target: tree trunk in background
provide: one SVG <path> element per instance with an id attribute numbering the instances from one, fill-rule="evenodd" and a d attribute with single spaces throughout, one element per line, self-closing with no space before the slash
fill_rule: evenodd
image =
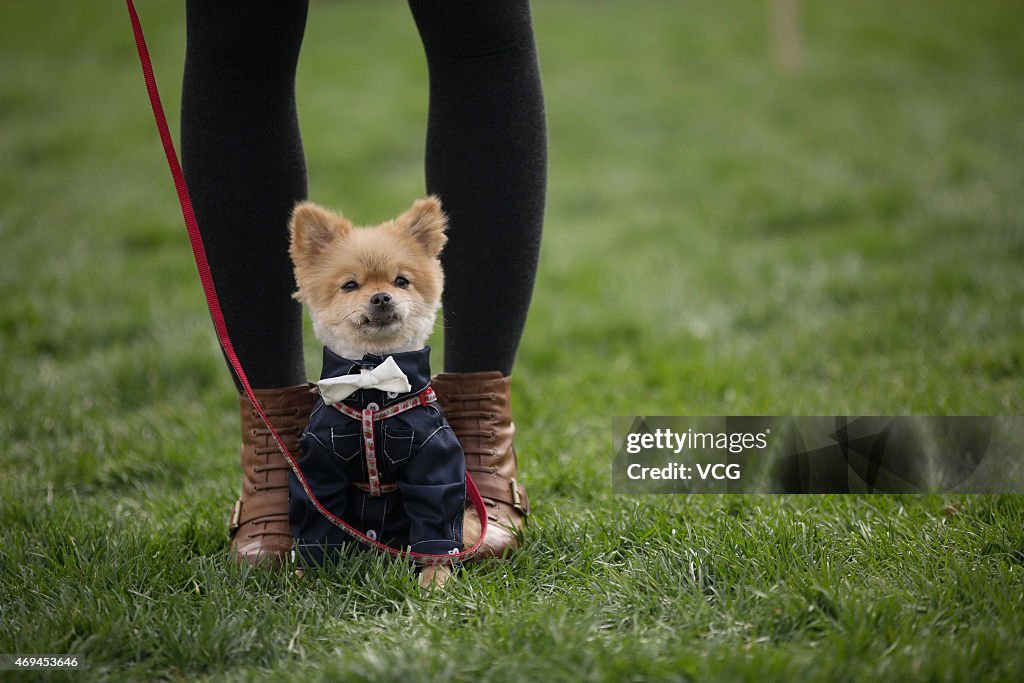
<path id="1" fill-rule="evenodd" d="M 771 0 L 771 31 L 772 47 L 776 64 L 783 72 L 793 74 L 800 72 L 802 62 L 802 43 L 799 22 L 799 13 L 796 0 Z"/>

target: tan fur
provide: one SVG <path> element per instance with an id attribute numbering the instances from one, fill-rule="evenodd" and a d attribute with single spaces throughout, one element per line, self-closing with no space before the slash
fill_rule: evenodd
<path id="1" fill-rule="evenodd" d="M 304 201 L 295 207 L 290 224 L 290 250 L 297 288 L 294 298 L 308 306 L 317 338 L 334 352 L 344 357 L 357 359 L 368 353 L 383 355 L 422 349 L 434 326 L 443 288 L 443 274 L 439 256 L 446 242 L 447 220 L 436 196 L 415 201 L 412 207 L 394 220 L 370 227 L 355 227 L 345 216 Z M 394 304 L 395 321 L 380 325 L 373 324 L 370 300 L 377 292 L 390 295 Z M 420 574 L 420 586 L 441 587 L 452 574 L 447 567 L 426 567 Z M 474 545 L 480 536 L 480 522 L 471 508 L 465 514 L 463 537 L 466 547 Z M 342 287 L 350 281 L 357 284 L 355 291 L 347 291 Z M 408 286 L 401 287 L 396 284 L 397 277 L 408 279 Z"/>
<path id="2" fill-rule="evenodd" d="M 423 588 L 430 589 L 435 589 L 443 587 L 452 574 L 451 568 L 446 565 L 430 565 L 424 567 L 420 572 L 418 580 L 419 585 Z"/>
<path id="3" fill-rule="evenodd" d="M 480 538 L 481 532 L 481 525 L 475 509 L 471 507 L 466 509 L 463 522 L 463 543 L 465 548 L 469 548 L 476 544 Z"/>
<path id="4" fill-rule="evenodd" d="M 418 582 L 421 587 L 429 589 L 442 588 L 452 575 L 450 567 L 446 565 L 431 565 L 423 568 L 419 575 Z M 463 524 L 463 544 L 466 549 L 476 544 L 480 537 L 481 527 L 476 511 L 472 508 L 468 508 L 465 512 Z"/>
<path id="5" fill-rule="evenodd" d="M 290 250 L 298 289 L 294 297 L 308 306 L 317 336 L 328 348 L 344 357 L 359 358 L 366 353 L 385 354 L 417 350 L 423 347 L 434 326 L 443 286 L 443 272 L 438 258 L 447 238 L 444 233 L 447 223 L 438 199 L 432 197 L 420 200 L 395 220 L 371 227 L 357 228 L 343 216 L 307 202 L 299 204 L 292 214 Z M 382 327 L 369 324 L 370 298 L 377 293 L 389 294 L 395 303 L 396 322 Z M 348 281 L 356 282 L 359 289 L 349 292 L 341 288 Z M 395 284 L 397 276 L 406 278 L 410 285 L 404 289 Z"/>

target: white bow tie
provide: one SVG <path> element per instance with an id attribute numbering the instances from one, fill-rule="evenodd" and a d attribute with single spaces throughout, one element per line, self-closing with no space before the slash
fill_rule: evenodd
<path id="1" fill-rule="evenodd" d="M 411 386 L 406 375 L 402 371 L 392 356 L 388 356 L 382 363 L 372 370 L 361 369 L 359 374 L 351 374 L 320 380 L 317 384 L 324 402 L 328 404 L 334 404 L 342 401 L 358 390 L 371 388 L 387 392 L 403 393 L 411 391 Z"/>

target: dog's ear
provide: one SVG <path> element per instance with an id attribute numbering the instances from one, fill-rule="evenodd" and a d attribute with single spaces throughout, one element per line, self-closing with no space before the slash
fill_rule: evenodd
<path id="1" fill-rule="evenodd" d="M 423 245 L 431 256 L 438 257 L 447 240 L 445 233 L 447 226 L 447 219 L 442 210 L 440 200 L 433 195 L 424 199 L 417 200 L 410 209 L 398 217 L 395 222 L 399 229 Z"/>
<path id="2" fill-rule="evenodd" d="M 332 212 L 310 202 L 301 202 L 294 208 L 289 228 L 291 239 L 290 252 L 295 263 L 315 259 L 330 244 L 353 229 L 352 223 L 340 214 Z"/>

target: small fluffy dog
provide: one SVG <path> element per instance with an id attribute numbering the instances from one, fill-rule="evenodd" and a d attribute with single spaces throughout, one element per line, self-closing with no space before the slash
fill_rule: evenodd
<path id="1" fill-rule="evenodd" d="M 426 388 L 430 381 L 429 350 L 424 345 L 434 325 L 444 283 L 439 256 L 446 241 L 447 220 L 436 197 L 419 200 L 397 219 L 372 227 L 355 227 L 347 218 L 306 201 L 295 207 L 290 226 L 290 250 L 297 286 L 296 299 L 308 306 L 317 338 L 325 345 L 321 395 L 302 438 L 300 466 L 311 488 L 324 505 L 368 536 L 397 547 L 411 546 L 414 551 L 448 555 L 475 544 L 481 530 L 474 511 L 465 509 L 464 454 L 436 404 L 421 405 L 382 420 L 371 447 L 356 416 L 369 406 L 375 410 L 400 405 Z M 314 508 L 293 472 L 290 476 L 290 519 L 300 555 L 316 563 L 324 550 L 351 540 Z M 407 379 L 391 379 L 392 385 L 357 388 L 338 401 L 329 386 L 334 376 L 350 383 L 384 366 L 396 366 Z M 442 585 L 451 574 L 447 565 L 425 566 L 419 575 L 421 586 Z"/>

